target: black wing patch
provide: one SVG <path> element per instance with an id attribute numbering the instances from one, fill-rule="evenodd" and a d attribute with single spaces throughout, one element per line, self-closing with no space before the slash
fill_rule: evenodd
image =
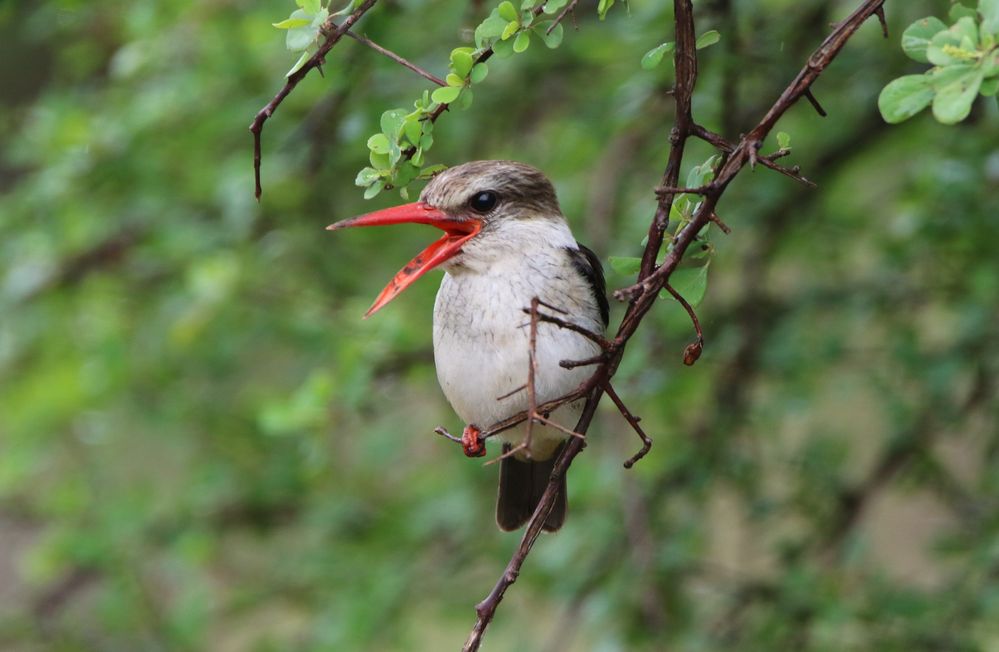
<path id="1" fill-rule="evenodd" d="M 597 303 L 603 325 L 607 327 L 609 323 L 609 305 L 606 293 L 606 286 L 602 266 L 596 254 L 587 247 L 577 243 L 578 249 L 565 248 L 570 257 L 574 269 L 584 277 L 588 284 Z"/>

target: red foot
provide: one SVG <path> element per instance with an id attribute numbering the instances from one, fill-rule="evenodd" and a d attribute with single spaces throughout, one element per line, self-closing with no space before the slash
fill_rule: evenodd
<path id="1" fill-rule="evenodd" d="M 486 455 L 486 449 L 485 445 L 480 439 L 481 430 L 473 424 L 469 424 L 464 428 L 461 440 L 464 453 L 467 457 L 481 457 Z"/>

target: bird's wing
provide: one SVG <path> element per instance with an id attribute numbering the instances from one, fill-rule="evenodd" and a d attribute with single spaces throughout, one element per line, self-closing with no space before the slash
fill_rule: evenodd
<path id="1" fill-rule="evenodd" d="M 606 285 L 602 266 L 598 257 L 593 251 L 581 244 L 577 243 L 578 249 L 567 249 L 574 269 L 587 281 L 599 309 L 601 319 L 605 329 L 609 323 L 609 305 L 606 293 Z"/>

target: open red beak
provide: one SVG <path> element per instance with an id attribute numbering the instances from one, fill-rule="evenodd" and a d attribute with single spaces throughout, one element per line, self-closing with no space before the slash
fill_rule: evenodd
<path id="1" fill-rule="evenodd" d="M 336 230 L 349 227 L 378 226 L 407 223 L 429 224 L 445 231 L 445 235 L 427 247 L 400 270 L 381 292 L 364 316 L 369 317 L 393 299 L 420 276 L 459 253 L 464 243 L 479 233 L 482 227 L 481 220 L 453 217 L 427 204 L 416 202 L 394 207 L 343 220 L 328 226 L 326 230 Z"/>

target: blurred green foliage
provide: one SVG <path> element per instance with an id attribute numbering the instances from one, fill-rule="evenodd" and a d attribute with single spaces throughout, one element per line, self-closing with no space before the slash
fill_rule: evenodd
<path id="1" fill-rule="evenodd" d="M 433 280 L 422 281 L 370 321 L 359 317 L 388 277 L 432 235 L 417 227 L 324 236 L 325 224 L 395 201 L 387 193 L 367 203 L 353 184 L 384 111 L 421 95 L 427 82 L 352 40 L 336 45 L 321 76 L 311 73 L 269 121 L 264 135 L 263 200 L 254 203 L 248 122 L 282 84 L 290 60 L 273 22 L 291 10 L 287 0 L 179 2 L 47 0 L 0 5 L 0 496 L 0 648 L 7 650 L 456 650 L 471 624 L 473 604 L 491 587 L 517 540 L 493 525 L 495 472 L 430 432 L 435 425 L 459 426 L 436 387 L 429 346 Z M 705 353 L 692 369 L 679 363 L 691 327 L 676 303 L 664 300 L 632 342 L 616 384 L 656 442 L 650 456 L 626 473 L 620 465 L 638 443 L 609 404 L 601 407 L 589 447 L 569 473 L 571 515 L 562 533 L 542 539 L 486 637 L 490 650 L 993 649 L 999 644 L 999 443 L 996 375 L 999 371 L 999 119 L 994 101 L 977 101 L 960 126 L 943 127 L 925 113 L 892 128 L 881 122 L 875 100 L 888 79 L 921 71 L 897 47 L 902 28 L 927 15 L 946 15 L 948 2 L 887 2 L 891 41 L 868 23 L 813 89 L 831 117 L 797 105 L 779 125 L 795 141 L 790 161 L 821 185 L 813 192 L 765 169 L 742 173 L 719 206 L 734 234 L 715 237 L 710 286 L 699 309 L 707 338 Z M 557 50 L 536 47 L 490 66 L 468 111 L 444 113 L 434 132 L 434 163 L 508 157 L 534 164 L 552 176 L 578 237 L 602 255 L 638 256 L 669 142 L 671 65 L 641 67 L 643 56 L 672 37 L 665 3 L 600 1 L 603 21 L 584 3 Z M 694 115 L 709 128 L 735 138 L 755 122 L 851 2 L 815 0 L 705 0 L 696 4 L 699 35 L 716 29 L 722 38 L 702 52 Z M 379 4 L 361 22 L 361 32 L 440 76 L 491 5 L 416 1 Z M 687 158 L 691 167 L 715 153 L 697 143 Z M 629 279 L 609 271 L 611 288 Z"/>
<path id="2" fill-rule="evenodd" d="M 932 104 L 933 116 L 942 123 L 951 124 L 966 119 L 977 96 L 994 97 L 999 89 L 999 0 L 978 0 L 975 9 L 957 1 L 950 6 L 949 17 L 953 23 L 949 26 L 933 15 L 916 21 L 903 32 L 901 43 L 906 54 L 915 61 L 934 64 L 933 68 L 921 75 L 905 75 L 889 83 L 879 96 L 879 108 L 886 121 L 898 124 Z"/>

